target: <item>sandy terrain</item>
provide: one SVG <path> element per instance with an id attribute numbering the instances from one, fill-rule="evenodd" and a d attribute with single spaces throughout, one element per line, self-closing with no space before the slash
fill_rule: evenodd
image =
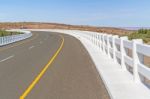
<path id="1" fill-rule="evenodd" d="M 0 23 L 0 29 L 9 29 L 14 28 L 12 29 L 17 28 L 23 28 L 27 29 L 25 28 L 36 29 L 68 29 L 83 30 L 91 31 L 100 32 L 104 32 L 112 34 L 122 35 L 130 33 L 134 32 L 133 31 L 119 28 L 109 27 L 99 27 L 87 26 L 83 26 L 79 25 L 81 26 L 73 25 L 62 24 L 52 23 L 46 23 L 30 22 L 21 22 L 19 23 Z"/>

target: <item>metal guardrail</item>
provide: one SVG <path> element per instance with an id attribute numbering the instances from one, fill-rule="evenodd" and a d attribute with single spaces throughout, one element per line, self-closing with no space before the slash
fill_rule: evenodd
<path id="1" fill-rule="evenodd" d="M 0 37 L 0 46 L 2 46 L 13 43 L 19 41 L 26 39 L 32 36 L 32 33 L 29 31 L 13 30 L 8 30 L 11 31 L 15 31 L 25 33 L 23 34 L 14 35 L 8 36 Z"/>

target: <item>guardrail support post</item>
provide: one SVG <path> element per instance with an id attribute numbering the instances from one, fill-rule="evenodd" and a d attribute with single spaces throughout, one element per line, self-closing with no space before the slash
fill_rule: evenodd
<path id="1" fill-rule="evenodd" d="M 94 33 L 94 44 L 97 45 L 97 35 L 98 34 Z"/>
<path id="2" fill-rule="evenodd" d="M 117 62 L 116 53 L 117 48 L 116 47 L 115 38 L 118 38 L 118 35 L 116 35 L 112 37 L 112 41 L 113 51 L 113 58 L 114 62 Z"/>
<path id="3" fill-rule="evenodd" d="M 91 33 L 89 33 L 89 40 L 91 43 L 92 40 Z"/>
<path id="4" fill-rule="evenodd" d="M 122 70 L 127 70 L 125 63 L 124 57 L 126 54 L 126 52 L 123 41 L 126 40 L 128 40 L 128 37 L 127 36 L 119 38 L 121 39 L 120 49 L 121 55 L 121 64 Z"/>
<path id="5" fill-rule="evenodd" d="M 103 51 L 102 46 L 103 48 L 102 38 L 102 34 L 100 34 L 100 47 L 101 51 Z"/>
<path id="6" fill-rule="evenodd" d="M 144 43 L 143 42 L 142 39 L 136 39 L 134 40 L 133 41 L 133 49 L 132 53 L 133 59 L 133 77 L 134 75 L 133 79 L 134 77 L 134 82 L 136 82 L 136 83 L 140 82 L 140 79 L 138 71 L 138 64 L 140 61 L 140 57 L 138 55 L 137 50 L 137 46 L 136 48 L 137 43 L 140 44 Z"/>
<path id="7" fill-rule="evenodd" d="M 102 50 L 105 54 L 105 43 L 104 38 L 105 34 L 102 34 Z"/>
<path id="8" fill-rule="evenodd" d="M 98 45 L 100 52 L 101 50 L 101 43 L 100 34 L 98 34 Z"/>
<path id="9" fill-rule="evenodd" d="M 94 45 L 94 34 L 92 34 L 92 42 Z"/>
<path id="10" fill-rule="evenodd" d="M 96 46 L 99 47 L 98 42 L 98 33 L 96 33 Z"/>
<path id="11" fill-rule="evenodd" d="M 107 53 L 109 58 L 111 58 L 110 52 L 110 48 L 109 50 L 110 46 L 110 42 L 109 39 L 111 35 L 107 35 Z"/>

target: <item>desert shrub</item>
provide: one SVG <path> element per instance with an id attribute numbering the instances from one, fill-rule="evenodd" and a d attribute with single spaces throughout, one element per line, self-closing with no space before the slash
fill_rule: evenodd
<path id="1" fill-rule="evenodd" d="M 13 35 L 22 34 L 21 32 L 11 32 L 3 30 L 0 30 L 0 37 L 5 36 Z"/>
<path id="2" fill-rule="evenodd" d="M 137 31 L 128 35 L 128 36 L 130 40 L 135 39 L 144 39 L 142 40 L 146 43 L 149 43 L 150 41 L 150 30 L 148 29 L 141 29 Z"/>

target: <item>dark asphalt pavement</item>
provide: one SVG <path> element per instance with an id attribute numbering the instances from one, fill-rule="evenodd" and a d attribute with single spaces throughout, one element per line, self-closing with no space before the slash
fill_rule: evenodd
<path id="1" fill-rule="evenodd" d="M 25 99 L 109 99 L 109 96 L 99 75 L 88 53 L 80 42 L 75 38 L 67 35 L 61 34 L 65 40 L 63 47 L 60 52 L 56 58 L 40 79 L 26 97 Z M 42 32 L 33 32 L 34 36 L 30 38 L 23 41 L 12 44 L 6 46 L 0 47 L 0 99 L 19 99 L 22 94 L 24 93 L 34 80 L 40 73 L 56 52 L 60 46 L 62 42 L 62 38 L 60 37 L 58 33 Z"/>

